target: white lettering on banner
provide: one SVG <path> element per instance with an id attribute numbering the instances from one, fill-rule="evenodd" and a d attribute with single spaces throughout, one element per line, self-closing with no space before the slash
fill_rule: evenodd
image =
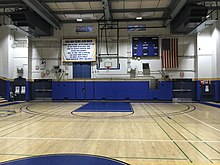
<path id="1" fill-rule="evenodd" d="M 65 62 L 72 62 L 89 61 L 96 61 L 96 39 L 63 39 L 62 50 L 62 60 Z"/>

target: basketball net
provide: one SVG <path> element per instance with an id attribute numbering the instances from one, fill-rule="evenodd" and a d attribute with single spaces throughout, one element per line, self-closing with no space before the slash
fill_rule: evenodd
<path id="1" fill-rule="evenodd" d="M 111 67 L 109 66 L 105 66 L 106 71 L 107 70 L 110 70 Z"/>

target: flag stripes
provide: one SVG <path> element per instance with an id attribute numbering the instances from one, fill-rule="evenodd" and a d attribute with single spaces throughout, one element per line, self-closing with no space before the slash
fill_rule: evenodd
<path id="1" fill-rule="evenodd" d="M 169 39 L 162 39 L 162 67 L 165 68 L 178 68 L 178 38 L 173 38 Z"/>

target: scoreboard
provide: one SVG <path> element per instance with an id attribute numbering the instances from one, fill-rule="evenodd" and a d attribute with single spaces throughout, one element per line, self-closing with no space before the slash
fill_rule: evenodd
<path id="1" fill-rule="evenodd" d="M 132 42 L 132 56 L 135 57 L 158 57 L 159 55 L 159 38 L 157 37 L 133 37 Z"/>

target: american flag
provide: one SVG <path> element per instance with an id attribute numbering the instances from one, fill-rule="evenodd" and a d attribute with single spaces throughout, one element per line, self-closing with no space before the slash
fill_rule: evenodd
<path id="1" fill-rule="evenodd" d="M 162 39 L 162 67 L 165 68 L 178 68 L 178 38 L 173 38 L 169 39 Z"/>

